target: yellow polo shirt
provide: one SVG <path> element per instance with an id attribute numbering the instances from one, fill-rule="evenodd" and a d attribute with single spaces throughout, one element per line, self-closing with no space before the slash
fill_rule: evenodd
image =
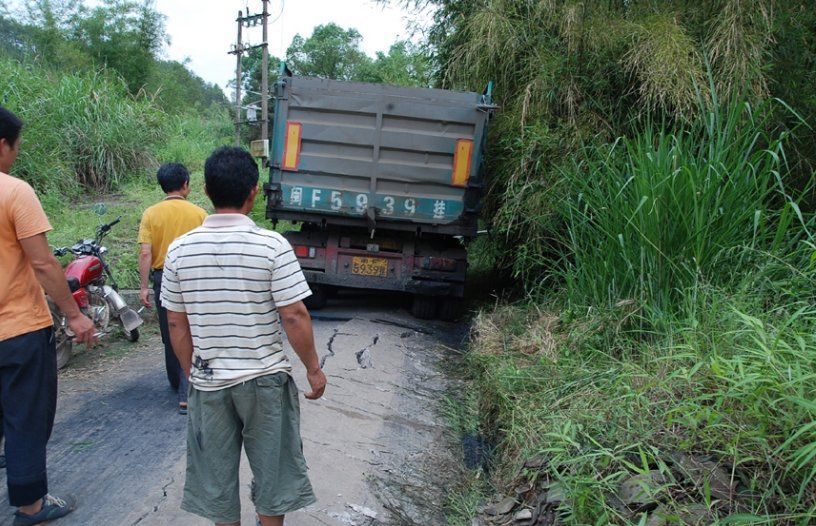
<path id="1" fill-rule="evenodd" d="M 182 198 L 170 197 L 150 207 L 143 213 L 138 234 L 138 242 L 151 244 L 152 252 L 151 269 L 162 269 L 169 245 L 178 237 L 200 226 L 208 215 L 204 210 Z"/>

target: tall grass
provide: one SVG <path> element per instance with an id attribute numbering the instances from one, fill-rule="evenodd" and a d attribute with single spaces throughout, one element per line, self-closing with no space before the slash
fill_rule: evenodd
<path id="1" fill-rule="evenodd" d="M 230 117 L 226 109 L 214 106 L 205 111 L 171 116 L 165 119 L 164 128 L 168 140 L 163 142 L 156 150 L 156 154 L 160 162 L 179 162 L 185 164 L 189 169 L 194 171 L 203 170 L 204 162 L 216 147 L 226 144 L 232 144 L 234 129 L 230 121 Z"/>
<path id="2" fill-rule="evenodd" d="M 127 177 L 156 164 L 155 147 L 165 136 L 163 132 L 163 113 L 146 98 L 130 96 L 121 80 L 104 72 L 65 73 L 52 71 L 33 63 L 24 63 L 0 57 L 0 92 L 2 96 L 0 103 L 17 113 L 25 122 L 23 139 L 25 143 L 15 168 L 17 173 L 39 188 L 49 188 L 76 193 L 79 188 L 109 189 L 118 185 Z"/>
<path id="3" fill-rule="evenodd" d="M 570 304 L 606 308 L 622 303 L 634 303 L 655 321 L 680 312 L 699 285 L 733 285 L 750 263 L 763 253 L 784 254 L 809 235 L 796 201 L 787 194 L 782 182 L 786 167 L 784 146 L 787 132 L 769 132 L 767 107 L 756 112 L 748 103 L 735 103 L 722 107 L 714 100 L 713 106 L 689 124 L 672 131 L 650 127 L 632 138 L 621 138 L 606 148 L 587 148 L 583 157 L 561 172 L 566 186 L 571 190 L 560 211 L 566 226 L 561 240 L 565 249 L 556 271 L 563 277 Z"/>

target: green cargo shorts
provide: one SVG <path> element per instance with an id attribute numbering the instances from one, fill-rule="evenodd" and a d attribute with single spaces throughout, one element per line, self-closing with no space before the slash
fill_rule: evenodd
<path id="1" fill-rule="evenodd" d="M 294 381 L 287 373 L 282 372 L 257 378 L 232 387 L 214 391 L 201 391 L 191 387 L 189 399 L 186 478 L 181 508 L 217 523 L 231 523 L 240 521 L 239 466 L 242 443 L 245 449 L 254 478 L 252 499 L 259 514 L 270 516 L 283 515 L 314 503 L 316 499 L 306 473 L 307 467 L 303 454 L 299 425 L 299 402 L 297 388 Z"/>

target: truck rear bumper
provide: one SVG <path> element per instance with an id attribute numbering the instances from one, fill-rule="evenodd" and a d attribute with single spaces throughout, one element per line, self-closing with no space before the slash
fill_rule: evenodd
<path id="1" fill-rule="evenodd" d="M 419 280 L 414 279 L 402 280 L 383 278 L 374 279 L 367 277 L 331 274 L 312 270 L 304 269 L 303 272 L 309 284 L 365 289 L 397 291 L 430 296 L 441 296 L 464 297 L 464 285 L 460 283 L 455 283 L 439 281 Z"/>
<path id="2" fill-rule="evenodd" d="M 430 296 L 463 297 L 467 263 L 465 248 L 458 244 L 396 236 L 384 236 L 371 240 L 357 237 L 344 231 L 335 233 L 329 232 L 287 232 L 285 235 L 295 249 L 307 280 L 310 284 L 365 289 L 398 291 Z M 447 262 L 447 270 L 427 268 L 430 260 Z"/>

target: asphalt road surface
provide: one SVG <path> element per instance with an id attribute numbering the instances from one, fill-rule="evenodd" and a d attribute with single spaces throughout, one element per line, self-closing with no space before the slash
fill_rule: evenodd
<path id="1" fill-rule="evenodd" d="M 289 526 L 371 526 L 389 524 L 445 524 L 442 512 L 447 484 L 458 475 L 456 439 L 439 413 L 440 403 L 455 386 L 444 371 L 462 338 L 463 326 L 415 320 L 401 308 L 399 296 L 343 296 L 330 302 L 327 309 L 313 313 L 316 342 L 329 383 L 324 398 L 316 402 L 301 399 L 303 445 L 318 503 L 286 517 Z M 155 325 L 146 325 L 140 342 L 111 341 L 92 351 L 81 351 L 60 375 L 57 417 L 48 452 L 50 487 L 52 494 L 72 493 L 78 499 L 78 510 L 53 524 L 61 526 L 116 525 L 204 525 L 210 523 L 179 509 L 184 482 L 186 417 L 178 414 L 175 394 L 170 389 L 164 372 L 162 348 Z M 249 500 L 250 471 L 244 457 L 241 471 L 242 525 L 255 525 L 254 511 Z M 12 525 L 12 510 L 6 499 L 4 471 L 0 471 L 6 512 L 0 515 L 0 526 Z M 286 346 L 296 365 L 294 375 L 302 393 L 307 388 L 303 367 Z"/>

